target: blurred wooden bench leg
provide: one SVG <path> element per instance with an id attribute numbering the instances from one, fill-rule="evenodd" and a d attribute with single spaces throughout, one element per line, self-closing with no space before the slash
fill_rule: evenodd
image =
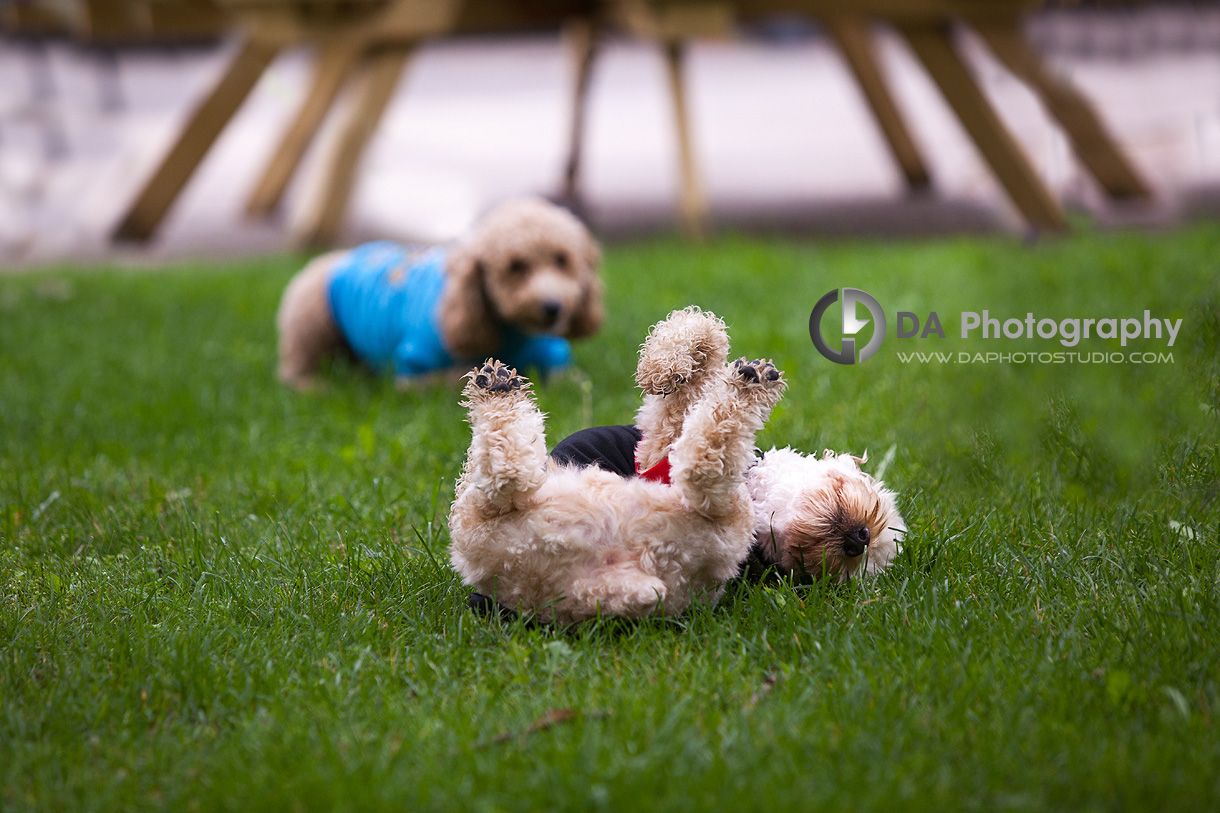
<path id="1" fill-rule="evenodd" d="M 665 53 L 669 80 L 674 103 L 681 168 L 680 214 L 682 231 L 690 238 L 700 239 L 704 236 L 708 207 L 701 185 L 694 157 L 685 84 L 683 80 L 683 45 L 679 40 L 665 42 Z"/>
<path id="2" fill-rule="evenodd" d="M 242 43 L 225 72 L 206 98 L 195 108 L 173 146 L 147 182 L 112 234 L 112 239 L 140 241 L 148 239 L 212 145 L 241 105 L 279 49 L 278 44 L 248 38 Z"/>
<path id="3" fill-rule="evenodd" d="M 1078 157 L 1095 177 L 1110 197 L 1119 199 L 1150 198 L 1152 193 L 1148 185 L 1121 150 L 1089 102 L 1071 83 L 1048 68 L 1040 57 L 1028 44 L 1022 36 L 1017 19 L 987 19 L 972 20 L 971 25 L 982 37 L 995 56 L 1039 94 L 1049 112 L 1061 124 L 1072 143 Z"/>
<path id="4" fill-rule="evenodd" d="M 909 188 L 913 191 L 923 191 L 930 187 L 930 174 L 889 90 L 873 50 L 867 21 L 861 18 L 833 17 L 825 21 L 828 30 L 846 59 L 866 99 Z"/>
<path id="5" fill-rule="evenodd" d="M 1018 209 L 1033 228 L 1050 231 L 1066 231 L 1067 223 L 1062 208 L 1038 175 L 1018 143 L 1002 123 L 955 47 L 948 23 L 926 24 L 902 23 L 899 28 L 931 76 Z"/>
<path id="6" fill-rule="evenodd" d="M 565 28 L 564 33 L 575 62 L 576 71 L 573 88 L 571 128 L 569 132 L 568 151 L 560 197 L 561 202 L 578 214 L 582 208 L 579 187 L 579 175 L 584 137 L 590 75 L 597 48 L 596 38 L 597 34 L 594 23 L 589 18 L 575 18 Z"/>
<path id="7" fill-rule="evenodd" d="M 348 75 L 363 51 L 363 45 L 353 41 L 338 41 L 323 45 L 316 65 L 312 84 L 294 120 L 284 134 L 247 204 L 247 213 L 253 216 L 268 216 L 279 206 L 284 192 L 305 153 L 333 104 Z"/>
<path id="8" fill-rule="evenodd" d="M 352 193 L 363 153 L 387 108 L 413 46 L 401 45 L 377 49 L 367 54 L 360 65 L 354 103 L 350 116 L 328 158 L 322 185 L 303 222 L 298 238 L 303 247 L 315 248 L 333 244 L 340 232 Z"/>

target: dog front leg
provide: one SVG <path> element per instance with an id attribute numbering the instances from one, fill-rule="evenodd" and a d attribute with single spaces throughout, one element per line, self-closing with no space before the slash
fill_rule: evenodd
<path id="1" fill-rule="evenodd" d="M 502 512 L 520 507 L 542 484 L 546 477 L 546 449 L 543 416 L 530 394 L 528 381 L 498 361 L 489 361 L 469 374 L 463 391 L 472 429 L 472 439 L 458 495 L 471 488 L 477 489 L 496 511 Z"/>
<path id="2" fill-rule="evenodd" d="M 700 514 L 713 519 L 724 516 L 735 509 L 746 471 L 753 461 L 754 437 L 782 395 L 785 385 L 781 372 L 768 361 L 748 361 L 743 358 L 730 365 L 718 381 L 713 383 L 688 416 L 672 453 L 672 483 L 681 489 L 686 502 Z"/>

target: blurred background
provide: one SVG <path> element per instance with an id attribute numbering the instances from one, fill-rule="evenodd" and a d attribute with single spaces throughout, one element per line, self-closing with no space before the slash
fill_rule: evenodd
<path id="1" fill-rule="evenodd" d="M 349 243 L 372 237 L 431 242 L 456 238 L 491 204 L 513 194 L 539 194 L 572 205 L 604 238 L 678 229 L 695 239 L 725 229 L 873 235 L 1067 231 L 1076 221 L 1155 227 L 1220 212 L 1220 3 L 1033 3 L 1015 0 L 867 0 L 845 13 L 841 3 L 545 0 L 5 0 L 0 8 L 0 266 L 16 268 L 59 262 L 244 255 Z"/>

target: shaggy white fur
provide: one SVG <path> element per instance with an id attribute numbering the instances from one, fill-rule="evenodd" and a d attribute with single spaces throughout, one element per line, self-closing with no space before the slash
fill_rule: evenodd
<path id="1" fill-rule="evenodd" d="M 907 528 L 895 505 L 895 494 L 858 467 L 861 459 L 827 450 L 821 459 L 786 448 L 768 450 L 746 476 L 754 506 L 756 550 L 761 559 L 782 571 L 803 578 L 829 577 L 844 580 L 859 573 L 874 574 L 888 566 L 900 551 L 900 541 Z"/>

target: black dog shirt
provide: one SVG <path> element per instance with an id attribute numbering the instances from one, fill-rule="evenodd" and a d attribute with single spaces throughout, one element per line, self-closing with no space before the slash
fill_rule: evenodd
<path id="1" fill-rule="evenodd" d="M 642 436 L 640 430 L 636 426 L 622 425 L 612 425 L 584 429 L 569 436 L 556 445 L 549 455 L 558 464 L 582 467 L 595 466 L 624 477 L 636 476 L 635 452 Z"/>

